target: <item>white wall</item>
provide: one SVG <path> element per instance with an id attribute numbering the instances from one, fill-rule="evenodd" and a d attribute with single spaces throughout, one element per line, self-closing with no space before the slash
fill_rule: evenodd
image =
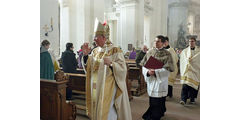
<path id="1" fill-rule="evenodd" d="M 47 39 L 50 43 L 50 48 L 54 50 L 55 55 L 59 55 L 60 51 L 60 47 L 59 30 L 59 5 L 57 0 L 41 0 L 40 3 L 40 42 L 41 42 L 45 39 Z M 45 36 L 45 30 L 43 28 L 46 24 L 49 28 L 48 31 L 50 31 L 51 21 L 51 17 L 52 19 L 53 27 L 53 31 L 48 33 L 48 36 Z"/>

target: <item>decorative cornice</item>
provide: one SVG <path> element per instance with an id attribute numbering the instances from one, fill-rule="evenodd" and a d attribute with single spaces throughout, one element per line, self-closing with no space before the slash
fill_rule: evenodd
<path id="1" fill-rule="evenodd" d="M 117 12 L 107 12 L 105 15 L 105 16 L 107 19 L 108 20 L 117 20 L 118 16 L 117 17 Z"/>
<path id="2" fill-rule="evenodd" d="M 153 10 L 153 7 L 148 4 L 144 4 L 144 13 L 145 15 L 149 15 Z"/>
<path id="3" fill-rule="evenodd" d="M 138 0 L 115 0 L 117 4 L 118 4 L 122 7 L 129 6 L 133 6 L 137 4 Z"/>
<path id="4" fill-rule="evenodd" d="M 63 7 L 69 7 L 69 1 L 67 0 L 62 0 L 58 2 L 63 5 L 61 6 Z"/>

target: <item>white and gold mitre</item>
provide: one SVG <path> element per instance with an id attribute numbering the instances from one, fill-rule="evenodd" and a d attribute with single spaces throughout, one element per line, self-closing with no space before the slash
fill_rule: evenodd
<path id="1" fill-rule="evenodd" d="M 96 17 L 94 27 L 94 36 L 101 35 L 105 36 L 106 40 L 107 38 L 107 43 L 110 42 L 109 37 L 110 33 L 109 35 L 110 31 L 109 26 L 107 23 L 102 24 Z"/>
<path id="2" fill-rule="evenodd" d="M 94 30 L 94 34 L 95 36 L 100 35 L 104 35 L 105 37 L 105 31 L 104 26 L 96 17 L 95 21 Z"/>

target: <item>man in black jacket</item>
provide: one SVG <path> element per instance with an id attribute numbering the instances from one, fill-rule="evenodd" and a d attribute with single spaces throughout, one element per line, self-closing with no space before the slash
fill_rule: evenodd
<path id="1" fill-rule="evenodd" d="M 141 61 L 145 55 L 148 50 L 148 49 L 146 45 L 144 45 L 142 50 L 141 51 L 138 55 L 135 61 L 136 61 L 137 67 L 141 68 L 140 67 L 142 66 L 139 65 Z"/>
<path id="2" fill-rule="evenodd" d="M 73 51 L 74 48 L 72 43 L 67 43 L 66 45 L 66 49 L 62 54 L 61 58 L 63 70 L 66 73 L 76 73 L 77 66 L 78 64 L 76 59 L 75 54 Z M 72 90 L 68 88 L 67 87 L 66 94 L 67 100 L 71 100 L 72 98 Z"/>

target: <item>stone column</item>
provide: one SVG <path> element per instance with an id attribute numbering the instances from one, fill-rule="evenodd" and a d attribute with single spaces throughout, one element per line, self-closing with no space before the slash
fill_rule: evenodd
<path id="1" fill-rule="evenodd" d="M 145 24 L 144 22 L 145 26 L 144 25 L 145 32 L 144 30 L 145 37 L 145 41 L 147 46 L 149 47 L 153 47 L 154 45 L 154 41 L 156 36 L 159 35 L 167 35 L 167 19 L 168 7 L 167 0 L 145 0 L 144 10 L 145 12 Z"/>
<path id="2" fill-rule="evenodd" d="M 80 49 L 81 45 L 85 42 L 89 42 L 91 47 L 93 40 L 94 31 L 94 26 L 95 18 L 97 18 L 100 20 L 98 21 L 104 22 L 104 0 L 69 0 L 69 23 L 65 23 L 68 24 L 69 24 L 69 41 L 67 42 L 71 42 L 73 43 L 75 48 L 74 49 L 75 52 Z"/>
<path id="3" fill-rule="evenodd" d="M 84 1 L 82 0 L 69 0 L 69 29 L 70 37 L 69 42 L 73 43 L 74 47 L 74 52 L 78 51 L 83 43 L 85 38 L 85 28 L 84 24 L 85 20 L 84 7 Z"/>
<path id="4" fill-rule="evenodd" d="M 69 31 L 69 4 L 68 0 L 63 0 L 61 1 L 60 2 L 60 52 L 59 57 L 60 57 L 62 52 L 65 51 L 66 47 L 66 43 L 70 41 L 69 38 L 70 40 Z"/>
<path id="5" fill-rule="evenodd" d="M 140 6 L 142 1 L 136 0 L 115 0 L 118 6 L 120 13 L 120 15 L 118 21 L 118 33 L 117 38 L 118 36 L 118 43 L 122 48 L 124 52 L 128 51 L 128 44 L 133 44 L 134 47 L 137 47 L 142 43 L 138 41 L 144 40 L 143 39 L 143 15 L 139 14 L 143 11 Z M 141 18 L 142 20 L 140 20 Z M 138 11 L 139 9 L 139 12 Z"/>

